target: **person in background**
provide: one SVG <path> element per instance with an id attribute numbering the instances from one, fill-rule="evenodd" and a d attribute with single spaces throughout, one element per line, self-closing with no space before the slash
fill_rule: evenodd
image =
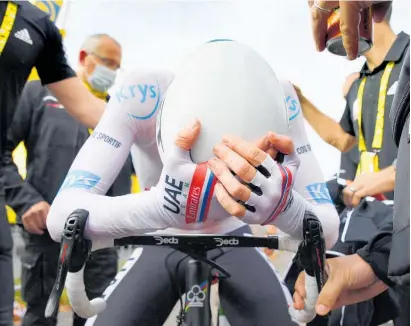
<path id="1" fill-rule="evenodd" d="M 364 301 L 374 297 L 389 287 L 400 289 L 409 295 L 410 265 L 410 200 L 410 123 L 409 119 L 410 109 L 410 52 L 409 47 L 405 54 L 404 63 L 398 81 L 389 117 L 392 127 L 393 138 L 398 149 L 398 162 L 396 166 L 395 197 L 393 221 L 385 224 L 364 247 L 358 250 L 356 254 L 327 260 L 328 270 L 328 279 L 320 293 L 316 305 L 316 312 L 320 315 L 326 315 L 331 310 L 346 305 Z M 381 21 L 390 9 L 392 1 L 310 1 L 312 24 L 315 41 L 318 50 L 323 51 L 325 47 L 326 21 L 335 7 L 339 6 L 342 14 L 342 19 L 344 46 L 347 51 L 349 60 L 355 59 L 358 53 L 358 20 L 360 10 L 373 6 L 373 21 Z M 295 286 L 294 307 L 301 310 L 304 305 L 305 292 L 304 283 L 304 273 L 299 276 Z"/>
<path id="2" fill-rule="evenodd" d="M 11 123 L 20 95 L 33 67 L 36 67 L 42 84 L 47 86 L 61 103 L 65 106 L 68 112 L 83 123 L 92 128 L 96 125 L 104 111 L 105 103 L 90 94 L 68 64 L 59 30 L 50 20 L 49 15 L 27 1 L 0 1 L 0 74 L 1 78 L 0 87 L 0 160 L 3 155 L 7 131 Z M 13 244 L 9 225 L 6 217 L 2 170 L 0 166 L 0 288 L 3 292 L 0 296 L 0 326 L 13 326 L 13 308 L 14 296 L 12 250 Z"/>
<path id="3" fill-rule="evenodd" d="M 343 88 L 346 100 L 346 107 L 339 124 L 322 113 L 302 94 L 301 90 L 298 92 L 302 106 L 303 113 L 310 124 L 325 141 L 343 152 L 342 157 L 346 166 L 340 168 L 347 171 L 352 170 L 356 161 L 358 165 L 355 176 L 344 173 L 338 177 L 349 181 L 354 180 L 343 189 L 343 200 L 345 205 L 349 207 L 357 207 L 364 197 L 383 194 L 386 199 L 394 200 L 395 168 L 397 156 L 397 150 L 393 138 L 388 117 L 400 74 L 409 44 L 409 35 L 402 33 L 396 35 L 391 28 L 390 23 L 392 12 L 392 7 L 380 23 L 374 23 L 374 46 L 364 54 L 366 61 L 359 74 L 355 73 L 348 76 Z M 395 320 L 395 325 L 409 325 L 409 294 L 399 290 L 398 294 L 403 313 L 399 318 Z"/>
<path id="4" fill-rule="evenodd" d="M 350 75 L 346 84 L 351 82 L 346 98 L 346 108 L 340 122 L 336 122 L 317 109 L 299 89 L 298 94 L 302 105 L 302 109 L 305 117 L 322 139 L 342 152 L 348 152 L 357 146 L 360 154 L 359 164 L 356 177 L 352 183 L 343 190 L 344 201 L 347 206 L 356 207 L 362 198 L 379 194 L 384 194 L 387 199 L 393 199 L 393 195 L 395 175 L 395 163 L 397 156 L 397 150 L 393 139 L 388 117 L 398 82 L 400 72 L 404 62 L 406 52 L 409 47 L 409 35 L 402 32 L 396 35 L 390 26 L 391 10 L 380 23 L 374 23 L 374 44 L 371 50 L 365 53 L 366 62 L 360 72 L 359 79 L 357 74 Z"/>
<path id="5" fill-rule="evenodd" d="M 65 108 L 49 90 L 41 85 L 40 81 L 31 81 L 26 85 L 8 133 L 5 154 L 3 158 L 6 200 L 7 204 L 14 209 L 24 226 L 23 235 L 25 243 L 25 251 L 22 258 L 22 295 L 27 304 L 27 311 L 23 319 L 23 326 L 56 326 L 57 318 L 45 319 L 44 313 L 48 297 L 56 277 L 60 245 L 52 240 L 46 228 L 46 218 L 51 204 L 59 190 L 75 156 L 90 135 L 116 149 L 123 145 L 108 135 L 93 132 L 72 118 L 67 112 Z M 84 84 L 94 96 L 106 101 L 109 99 L 108 90 L 114 83 L 117 71 L 120 67 L 122 55 L 121 46 L 116 40 L 105 34 L 96 34 L 87 38 L 80 51 L 77 74 Z M 99 297 L 117 273 L 117 254 L 114 248 L 94 252 L 85 269 L 85 279 L 86 289 L 90 297 Z M 118 196 L 129 193 L 131 188 L 131 162 L 128 161 L 107 195 Z M 23 181 L 12 159 L 11 153 L 22 140 L 27 148 L 27 177 Z M 85 325 L 85 321 L 75 315 L 73 326 Z M 66 181 L 73 184 L 80 183 L 87 187 L 87 180 L 75 179 Z"/>
<path id="6" fill-rule="evenodd" d="M 340 226 L 339 239 L 329 253 L 332 258 L 331 253 L 335 252 L 346 255 L 355 253 L 357 249 L 363 247 L 381 223 L 382 218 L 392 219 L 392 206 L 386 206 L 378 201 L 370 202 L 363 202 L 353 210 L 353 209 L 344 205 L 343 196 L 344 185 L 354 179 L 358 170 L 359 158 L 359 152 L 356 146 L 348 152 L 342 152 L 340 160 L 340 169 L 331 179 L 327 181 L 327 187 L 331 198 L 340 217 Z M 403 318 L 395 292 L 391 288 L 389 290 L 372 299 L 353 305 L 349 305 L 333 311 L 329 318 L 327 326 L 374 326 L 382 324 L 396 318 Z M 354 82 L 360 77 L 360 73 L 356 72 L 347 76 L 342 89 L 342 95 L 346 101 L 347 95 Z M 300 271 L 294 266 L 287 275 L 286 278 L 286 283 L 292 291 Z M 306 326 L 319 326 L 324 325 L 324 320 L 320 315 Z M 352 228 L 356 229 L 356 233 L 352 234 Z M 362 221 L 359 223 L 355 224 L 357 219 Z M 357 226 L 351 228 L 351 223 Z M 396 325 L 402 325 L 397 322 Z"/>
<path id="7" fill-rule="evenodd" d="M 359 148 L 355 147 L 348 152 L 342 152 L 340 159 L 340 167 L 338 172 L 336 176 L 337 178 L 336 182 L 327 182 L 327 186 L 331 194 L 330 186 L 335 187 L 334 196 L 332 196 L 334 204 L 339 214 L 340 215 L 344 210 L 346 208 L 341 191 L 340 191 L 342 187 L 337 183 L 339 179 L 350 181 L 354 180 L 357 172 L 359 160 L 359 154 L 358 149 Z M 347 99 L 347 96 L 352 85 L 360 76 L 358 72 L 348 75 L 343 85 L 342 94 L 345 100 Z"/>

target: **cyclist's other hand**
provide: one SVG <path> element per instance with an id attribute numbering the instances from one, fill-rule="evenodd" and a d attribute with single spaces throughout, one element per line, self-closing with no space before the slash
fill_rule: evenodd
<path id="1" fill-rule="evenodd" d="M 50 205 L 46 201 L 42 201 L 35 204 L 28 209 L 22 216 L 22 220 L 24 227 L 29 233 L 41 235 L 43 234 L 46 227 L 46 220 L 50 207 Z"/>
<path id="2" fill-rule="evenodd" d="M 316 305 L 316 311 L 318 315 L 324 316 L 334 309 L 364 301 L 376 296 L 387 289 L 386 285 L 376 277 L 372 270 L 370 265 L 363 260 L 359 255 L 355 254 L 346 256 L 328 259 L 326 261 L 328 278 L 322 290 L 319 295 Z M 299 276 L 295 284 L 294 303 L 294 308 L 301 311 L 304 307 L 305 291 L 305 274 L 303 271 Z"/>
<path id="3" fill-rule="evenodd" d="M 200 122 L 196 119 L 194 119 L 184 127 L 179 133 L 175 141 L 175 144 L 177 148 L 185 152 L 189 151 L 192 147 L 196 141 L 199 135 L 201 128 Z"/>
<path id="4" fill-rule="evenodd" d="M 210 168 L 219 181 L 215 187 L 215 195 L 220 204 L 229 214 L 240 218 L 250 224 L 267 224 L 271 222 L 281 213 L 285 210 L 289 201 L 293 183 L 300 161 L 294 149 L 294 145 L 291 138 L 270 132 L 260 144 L 269 149 L 271 156 L 257 146 L 234 136 L 225 136 L 222 142 L 214 147 L 215 157 L 208 162 Z M 279 152 L 285 154 L 284 162 L 280 164 L 273 159 Z"/>
<path id="5" fill-rule="evenodd" d="M 391 1 L 340 1 L 317 0 L 313 1 L 308 1 L 311 11 L 312 30 L 316 46 L 318 51 L 322 51 L 326 48 L 327 21 L 331 14 L 332 10 L 339 7 L 340 9 L 340 28 L 342 35 L 344 48 L 346 49 L 348 59 L 352 60 L 358 57 L 358 49 L 359 31 L 358 29 L 360 17 L 359 13 L 363 9 L 373 6 L 373 18 L 375 22 L 381 22 L 385 17 L 391 6 Z"/>

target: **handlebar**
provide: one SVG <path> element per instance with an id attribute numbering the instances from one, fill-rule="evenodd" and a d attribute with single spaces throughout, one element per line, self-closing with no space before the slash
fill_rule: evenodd
<path id="1" fill-rule="evenodd" d="M 315 306 L 318 295 L 324 284 L 325 245 L 320 222 L 314 215 L 306 213 L 303 229 L 304 241 L 297 240 L 287 236 L 254 237 L 249 236 L 213 235 L 166 235 L 154 234 L 129 237 L 114 240 L 114 246 L 134 245 L 155 246 L 163 246 L 170 247 L 183 252 L 196 259 L 202 260 L 201 254 L 216 248 L 229 247 L 263 247 L 297 253 L 296 257 L 300 260 L 305 271 L 306 289 L 307 295 L 305 309 L 300 311 L 295 310 L 290 303 L 289 311 L 293 319 L 302 323 L 307 323 L 316 317 Z M 82 318 L 90 318 L 102 312 L 106 307 L 106 301 L 102 298 L 96 298 L 90 301 L 86 294 L 83 276 L 85 264 L 91 251 L 91 242 L 83 237 L 84 228 L 89 214 L 86 210 L 76 210 L 67 219 L 62 235 L 60 255 L 58 262 L 58 268 L 57 277 L 48 301 L 45 313 L 46 318 L 50 318 L 56 311 L 65 284 L 70 303 L 74 311 Z M 209 264 L 223 274 L 230 275 L 227 271 L 214 262 L 205 260 Z"/>

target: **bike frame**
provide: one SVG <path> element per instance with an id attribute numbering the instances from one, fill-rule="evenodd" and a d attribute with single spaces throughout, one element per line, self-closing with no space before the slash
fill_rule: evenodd
<path id="1" fill-rule="evenodd" d="M 210 303 L 210 292 L 212 280 L 211 270 L 210 266 L 203 262 L 195 259 L 190 259 L 187 266 L 186 273 L 186 282 L 185 303 L 183 308 L 185 313 L 184 316 L 184 326 L 212 326 L 212 319 Z"/>

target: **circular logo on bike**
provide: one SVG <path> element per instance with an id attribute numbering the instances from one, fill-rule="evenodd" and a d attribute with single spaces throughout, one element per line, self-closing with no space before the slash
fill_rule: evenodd
<path id="1" fill-rule="evenodd" d="M 186 297 L 187 302 L 188 300 L 188 307 L 203 307 L 203 301 L 204 301 L 206 297 L 205 293 L 201 288 L 199 285 L 194 285 L 191 289 L 187 294 Z"/>

